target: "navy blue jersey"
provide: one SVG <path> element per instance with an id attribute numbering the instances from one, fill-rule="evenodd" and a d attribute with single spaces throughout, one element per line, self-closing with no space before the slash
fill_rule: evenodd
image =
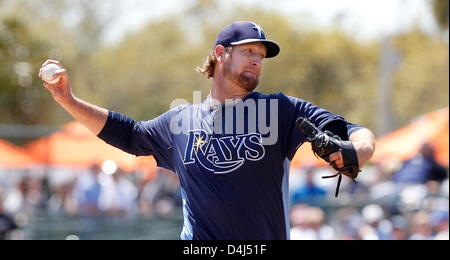
<path id="1" fill-rule="evenodd" d="M 137 122 L 121 114 L 110 111 L 106 124 L 98 136 L 108 143 L 136 156 L 153 155 L 159 166 L 172 170 L 179 176 L 183 203 L 184 224 L 180 239 L 269 240 L 280 240 L 289 239 L 288 199 L 288 183 L 290 163 L 297 149 L 304 141 L 304 137 L 294 123 L 299 116 L 307 117 L 321 129 L 327 129 L 345 136 L 362 127 L 347 122 L 341 117 L 303 100 L 285 95 L 281 93 L 268 95 L 253 92 L 241 100 L 217 106 L 212 105 L 210 97 L 200 104 L 182 105 L 168 111 L 153 120 Z"/>

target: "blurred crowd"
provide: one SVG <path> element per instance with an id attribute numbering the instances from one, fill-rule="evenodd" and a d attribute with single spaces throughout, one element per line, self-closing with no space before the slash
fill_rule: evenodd
<path id="1" fill-rule="evenodd" d="M 359 183 L 354 183 L 348 178 L 343 178 L 338 198 L 334 198 L 336 179 L 321 179 L 321 176 L 329 175 L 333 169 L 327 168 L 304 167 L 291 170 L 290 180 L 290 237 L 294 240 L 416 240 L 449 239 L 449 187 L 448 168 L 441 166 L 434 160 L 432 147 L 424 145 L 416 156 L 404 162 L 387 160 L 379 164 L 366 166 L 357 179 Z M 33 214 L 44 211 L 50 216 L 60 216 L 68 218 L 81 218 L 95 226 L 95 219 L 115 219 L 119 221 L 132 220 L 138 217 L 167 217 L 174 214 L 175 209 L 181 208 L 181 198 L 178 178 L 174 173 L 159 167 L 152 178 L 145 177 L 139 172 L 127 173 L 116 167 L 108 167 L 104 165 L 93 165 L 88 169 L 35 169 L 25 172 L 0 172 L 0 239 L 29 239 L 22 231 L 27 225 L 31 225 Z"/>
<path id="2" fill-rule="evenodd" d="M 149 179 L 139 172 L 131 173 L 124 172 L 120 168 L 108 169 L 95 164 L 88 169 L 62 169 L 42 170 L 36 169 L 26 172 L 8 173 L 9 177 L 15 176 L 7 181 L 0 179 L 0 239 L 29 239 L 21 230 L 28 225 L 33 225 L 31 218 L 38 212 L 44 211 L 47 216 L 55 216 L 84 219 L 90 225 L 95 225 L 95 221 L 113 220 L 117 223 L 134 220 L 138 217 L 151 217 L 155 216 L 164 217 L 170 216 L 176 207 L 181 207 L 181 198 L 178 179 L 174 173 L 159 167 L 155 176 Z M 88 239 L 92 234 L 85 234 Z"/>
<path id="3" fill-rule="evenodd" d="M 358 183 L 354 183 L 348 178 L 344 178 L 338 199 L 333 197 L 336 181 L 319 179 L 322 175 L 329 175 L 329 169 L 309 167 L 305 167 L 294 172 L 291 176 L 291 206 L 290 211 L 291 233 L 291 239 L 324 240 L 334 239 L 349 240 L 449 240 L 449 187 L 448 168 L 441 166 L 435 161 L 433 147 L 425 143 L 417 155 L 406 161 L 386 160 L 379 164 L 364 168 L 357 179 Z"/>

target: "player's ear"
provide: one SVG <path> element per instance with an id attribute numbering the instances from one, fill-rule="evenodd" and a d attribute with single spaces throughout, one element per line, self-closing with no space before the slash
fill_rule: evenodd
<path id="1" fill-rule="evenodd" d="M 217 45 L 215 48 L 214 52 L 217 60 L 220 61 L 222 61 L 224 59 L 226 51 L 225 47 L 221 45 Z"/>

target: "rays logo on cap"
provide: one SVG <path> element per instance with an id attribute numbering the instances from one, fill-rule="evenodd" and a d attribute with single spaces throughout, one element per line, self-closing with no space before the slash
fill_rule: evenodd
<path id="1" fill-rule="evenodd" d="M 252 26 L 253 25 L 252 29 L 256 29 L 258 31 L 259 37 L 260 38 L 265 34 L 263 30 L 258 24 L 251 22 Z"/>

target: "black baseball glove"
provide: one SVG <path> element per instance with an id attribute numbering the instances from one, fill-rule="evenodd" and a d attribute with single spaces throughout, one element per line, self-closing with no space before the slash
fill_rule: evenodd
<path id="1" fill-rule="evenodd" d="M 338 182 L 335 194 L 335 197 L 338 197 L 339 189 L 343 174 L 349 177 L 356 183 L 356 179 L 360 171 L 356 152 L 351 141 L 343 141 L 339 136 L 335 135 L 329 131 L 322 131 L 319 129 L 311 122 L 307 118 L 299 117 L 296 122 L 297 127 L 300 129 L 305 136 L 307 141 L 311 143 L 312 149 L 314 154 L 329 163 L 332 167 L 338 171 L 337 174 L 330 176 L 324 176 L 321 178 L 327 178 L 338 177 Z M 334 162 L 330 162 L 329 158 L 330 154 L 340 151 L 344 162 L 344 167 L 338 168 Z"/>

